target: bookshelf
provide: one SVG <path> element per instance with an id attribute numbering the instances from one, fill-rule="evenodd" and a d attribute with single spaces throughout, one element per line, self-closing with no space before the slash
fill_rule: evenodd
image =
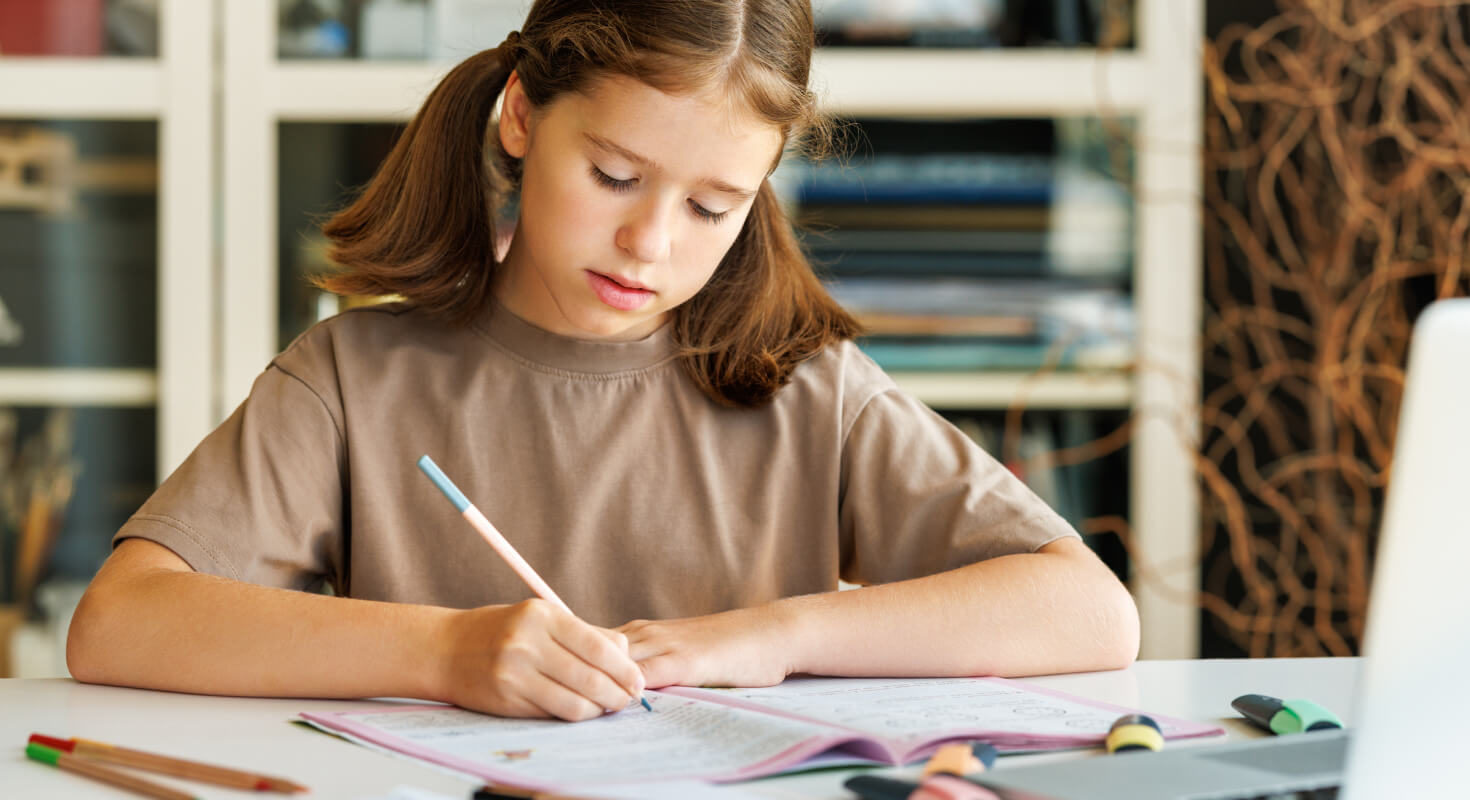
<path id="1" fill-rule="evenodd" d="M 1016 404 L 1049 409 L 1122 409 L 1131 406 L 1134 386 L 1128 376 L 1114 371 L 1056 373 L 1044 375 L 1014 372 L 915 372 L 895 371 L 889 373 L 903 389 L 937 408 L 957 408 L 1004 409 Z"/>
<path id="2" fill-rule="evenodd" d="M 1129 505 L 1134 541 L 1132 586 L 1143 620 L 1143 657 L 1188 658 L 1198 654 L 1197 496 L 1192 459 L 1199 374 L 1200 260 L 1199 224 L 1203 0 L 1137 0 L 1136 47 L 1105 53 L 1088 50 L 948 50 L 840 48 L 817 52 L 813 82 L 830 111 L 846 116 L 929 117 L 1128 116 L 1136 122 L 1133 301 L 1136 314 L 1137 360 L 1134 370 L 1058 373 L 1040 376 L 1013 372 L 893 373 L 900 385 L 935 407 L 1005 409 L 1018 402 L 1045 408 L 1132 410 L 1137 420 L 1130 450 Z M 278 134 L 282 122 L 405 122 L 450 65 L 424 62 L 278 61 L 276 4 L 249 0 L 224 0 L 223 37 L 222 234 L 220 385 L 220 414 L 237 404 L 278 347 Z"/>

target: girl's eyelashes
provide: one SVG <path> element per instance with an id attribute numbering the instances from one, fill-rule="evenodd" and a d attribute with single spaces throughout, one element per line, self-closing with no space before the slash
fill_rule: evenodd
<path id="1" fill-rule="evenodd" d="M 590 167 L 592 176 L 596 182 L 611 190 L 619 192 L 626 191 L 632 188 L 637 179 L 616 179 L 608 175 L 595 165 Z"/>
<path id="2" fill-rule="evenodd" d="M 719 223 L 728 215 L 729 211 L 721 212 L 713 212 L 703 207 L 697 203 L 691 200 L 689 204 L 696 216 L 703 220 L 713 223 Z"/>
<path id="3" fill-rule="evenodd" d="M 590 174 L 597 183 L 612 191 L 621 193 L 632 189 L 636 183 L 637 179 L 617 179 L 610 176 L 595 165 L 591 165 Z M 697 218 L 715 225 L 720 222 L 728 215 L 729 211 L 719 212 L 713 212 L 690 199 L 689 204 L 691 210 Z"/>

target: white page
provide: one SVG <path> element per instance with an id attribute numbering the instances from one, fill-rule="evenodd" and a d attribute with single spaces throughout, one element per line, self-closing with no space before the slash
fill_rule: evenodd
<path id="1" fill-rule="evenodd" d="M 692 781 L 670 781 L 658 783 L 623 784 L 616 786 L 579 789 L 576 795 L 592 800 L 761 800 L 768 797 L 736 786 L 728 786 Z"/>
<path id="2" fill-rule="evenodd" d="M 1016 682 L 990 678 L 877 679 L 833 678 L 792 678 L 777 686 L 748 689 L 682 689 L 668 690 L 691 695 L 713 694 L 833 724 L 897 744 L 902 752 L 914 749 L 936 737 L 959 730 L 1005 732 L 1018 741 L 1043 739 L 1100 740 L 1124 709 L 1037 691 Z M 1167 735 L 1210 728 L 1165 717 L 1155 716 Z"/>
<path id="3" fill-rule="evenodd" d="M 652 691 L 646 695 L 655 709 L 651 714 L 634 703 L 622 712 L 579 723 L 499 718 L 447 706 L 302 715 L 356 737 L 486 778 L 528 785 L 561 786 L 588 783 L 634 782 L 677 778 L 746 777 L 745 769 L 762 763 L 761 775 L 802 759 L 829 746 L 834 732 L 819 725 Z"/>
<path id="4" fill-rule="evenodd" d="M 353 800 L 464 800 L 463 795 L 452 796 L 408 785 L 394 786 L 387 794 L 357 797 Z"/>
<path id="5" fill-rule="evenodd" d="M 597 787 L 578 790 L 578 796 L 590 800 L 760 800 L 765 797 L 737 787 L 723 786 L 693 781 L 671 781 L 659 783 L 620 784 L 612 787 Z M 447 795 L 408 785 L 399 785 L 386 794 L 355 798 L 357 800 L 464 800 L 463 795 Z"/>

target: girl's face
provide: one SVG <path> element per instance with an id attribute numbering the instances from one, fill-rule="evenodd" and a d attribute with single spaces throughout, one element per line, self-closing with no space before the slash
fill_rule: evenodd
<path id="1" fill-rule="evenodd" d="M 783 145 L 779 128 L 732 109 L 721 97 L 706 95 L 670 96 L 636 80 L 619 76 L 600 79 L 587 92 L 566 94 L 533 112 L 515 73 L 505 89 L 499 129 L 502 144 L 510 155 L 524 160 L 517 227 L 494 291 L 510 311 L 547 331 L 583 339 L 630 340 L 645 337 L 667 321 L 669 311 L 691 298 L 705 285 L 742 228 L 756 193 Z"/>

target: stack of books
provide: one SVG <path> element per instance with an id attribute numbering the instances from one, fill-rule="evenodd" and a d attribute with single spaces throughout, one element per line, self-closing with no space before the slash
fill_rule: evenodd
<path id="1" fill-rule="evenodd" d="M 958 371 L 979 370 L 1031 371 L 1044 368 L 1067 369 L 1118 369 L 1128 366 L 1133 356 L 1133 313 L 1129 296 L 1118 289 L 1047 279 L 936 278 L 924 281 L 903 278 L 851 277 L 828 281 L 829 292 L 864 324 L 868 333 L 860 343 L 865 352 L 886 369 Z"/>
<path id="2" fill-rule="evenodd" d="M 1071 167 L 1060 169 L 1051 153 L 920 151 L 882 153 L 842 162 L 793 162 L 782 178 L 808 253 L 828 282 L 829 292 L 867 326 L 863 348 L 885 368 L 899 370 L 1034 370 L 1042 367 L 1104 369 L 1125 367 L 1133 357 L 1133 315 L 1129 290 L 1131 215 L 1124 192 Z"/>
<path id="3" fill-rule="evenodd" d="M 821 46 L 960 48 L 983 47 L 1128 45 L 1132 42 L 1133 0 L 1028 0 L 903 0 L 824 0 L 813 8 Z"/>

